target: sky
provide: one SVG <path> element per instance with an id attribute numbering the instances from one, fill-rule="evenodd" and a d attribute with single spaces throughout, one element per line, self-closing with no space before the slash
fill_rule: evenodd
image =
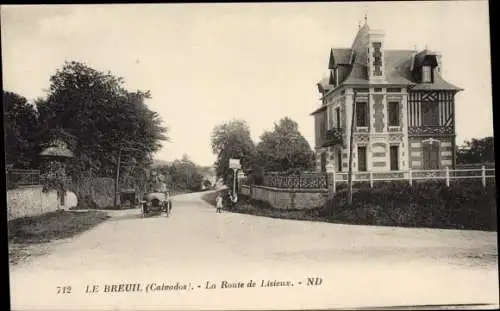
<path id="1" fill-rule="evenodd" d="M 212 165 L 215 159 L 210 148 L 211 130 L 217 125 L 233 119 L 246 119 L 256 144 L 262 132 L 272 129 L 274 123 L 286 116 L 296 121 L 302 134 L 314 149 L 314 119 L 309 114 L 321 105 L 316 84 L 326 74 L 330 47 L 349 48 L 365 15 L 370 28 L 384 30 L 386 49 L 431 49 L 442 53 L 442 72 L 444 79 L 466 90 L 456 95 L 456 128 L 458 145 L 468 139 L 493 135 L 491 74 L 488 1 L 392 2 L 279 3 L 78 5 L 1 6 L 2 64 L 4 90 L 15 92 L 31 100 L 45 95 L 50 76 L 67 61 L 81 61 L 95 69 L 111 72 L 124 78 L 129 90 L 151 90 L 152 97 L 146 104 L 159 114 L 169 130 L 170 140 L 154 157 L 169 162 L 186 154 L 199 165 Z"/>

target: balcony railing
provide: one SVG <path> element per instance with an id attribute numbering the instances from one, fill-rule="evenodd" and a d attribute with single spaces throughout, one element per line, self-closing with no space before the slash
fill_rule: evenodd
<path id="1" fill-rule="evenodd" d="M 323 139 L 322 147 L 326 147 L 335 145 L 339 145 L 343 144 L 344 140 L 344 132 L 342 128 L 332 128 L 328 130 L 327 130 Z"/>
<path id="2" fill-rule="evenodd" d="M 454 130 L 452 126 L 412 126 L 408 128 L 408 135 L 413 136 L 445 136 L 452 135 L 454 134 Z"/>

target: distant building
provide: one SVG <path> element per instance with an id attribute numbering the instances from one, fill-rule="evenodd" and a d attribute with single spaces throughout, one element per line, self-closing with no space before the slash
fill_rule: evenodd
<path id="1" fill-rule="evenodd" d="M 365 24 L 358 31 L 351 48 L 331 48 L 328 67 L 330 76 L 321 80 L 317 85 L 322 98 L 321 106 L 313 113 L 315 125 L 315 144 L 317 170 L 325 170 L 326 164 L 332 164 L 337 172 L 347 171 L 353 103 L 356 99 L 356 115 L 354 125 L 353 156 L 353 171 L 377 171 L 381 172 L 414 169 L 441 169 L 445 167 L 455 168 L 455 94 L 462 89 L 446 81 L 441 75 L 442 57 L 440 53 L 426 49 L 420 51 L 412 50 L 395 50 L 385 49 L 384 32 L 370 29 L 365 19 Z M 357 95 L 355 100 L 354 91 Z"/>

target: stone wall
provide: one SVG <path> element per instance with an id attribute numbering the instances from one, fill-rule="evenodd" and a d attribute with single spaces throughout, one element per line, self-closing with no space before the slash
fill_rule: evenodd
<path id="1" fill-rule="evenodd" d="M 8 221 L 17 218 L 29 216 L 37 216 L 49 212 L 55 211 L 63 207 L 55 190 L 51 190 L 47 192 L 42 192 L 43 186 L 26 186 L 13 189 L 7 191 L 7 199 Z M 69 208 L 77 205 L 75 193 L 68 191 L 65 198 L 65 204 L 64 208 Z"/>
<path id="2" fill-rule="evenodd" d="M 114 182 L 113 178 L 97 177 L 98 178 L 83 177 L 71 184 L 71 189 L 76 193 L 82 198 L 87 196 L 91 198 L 100 208 L 105 208 L 113 205 L 114 203 L 113 199 L 114 189 Z M 120 204 L 120 199 L 118 194 L 117 197 L 117 203 Z"/>
<path id="3" fill-rule="evenodd" d="M 327 189 L 287 189 L 258 186 L 252 186 L 252 190 L 248 185 L 241 185 L 240 189 L 240 193 L 256 200 L 265 201 L 275 208 L 280 209 L 290 209 L 294 210 L 301 209 L 310 209 L 322 206 L 324 204 L 327 197 Z"/>

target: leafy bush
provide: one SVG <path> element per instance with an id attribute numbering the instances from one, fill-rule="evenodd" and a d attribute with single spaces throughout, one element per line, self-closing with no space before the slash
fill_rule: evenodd
<path id="1" fill-rule="evenodd" d="M 410 186 L 408 182 L 375 183 L 372 189 L 368 183 L 358 183 L 354 188 L 352 205 L 347 205 L 347 194 L 345 187 L 339 190 L 334 198 L 323 206 L 305 210 L 281 210 L 272 207 L 268 202 L 252 199 L 247 196 L 240 194 L 238 203 L 233 205 L 229 200 L 228 190 L 221 190 L 225 206 L 232 206 L 231 211 L 241 213 L 277 218 L 324 221 L 339 223 L 388 226 L 421 227 L 497 231 L 496 217 L 496 184 L 490 181 L 485 188 L 478 180 L 461 180 L 453 182 L 447 188 L 443 181 L 433 181 L 417 182 Z M 216 192 L 206 194 L 202 199 L 215 206 Z"/>
<path id="2" fill-rule="evenodd" d="M 448 188 L 441 181 L 430 181 L 415 183 L 412 187 L 406 182 L 378 183 L 372 188 L 362 186 L 353 192 L 353 206 L 348 206 L 346 202 L 346 195 L 337 195 L 334 199 L 327 203 L 327 208 L 332 220 L 359 224 L 422 227 L 454 228 L 488 230 L 496 230 L 496 187 L 493 182 L 484 187 L 476 180 L 463 180 L 452 183 Z"/>

